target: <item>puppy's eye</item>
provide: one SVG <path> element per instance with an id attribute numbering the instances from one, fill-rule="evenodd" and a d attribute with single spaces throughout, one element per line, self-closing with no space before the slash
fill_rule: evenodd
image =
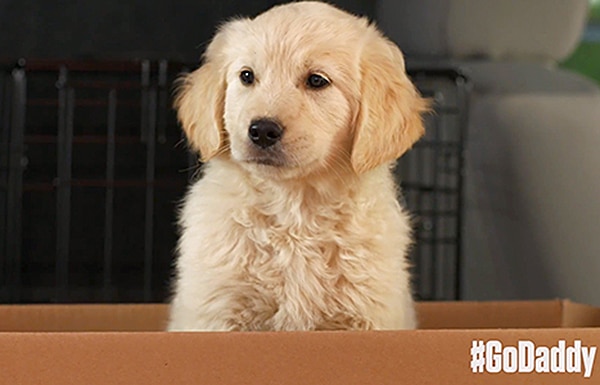
<path id="1" fill-rule="evenodd" d="M 253 84 L 255 79 L 254 74 L 251 70 L 245 70 L 241 71 L 239 76 L 241 81 L 244 85 L 251 85 Z"/>
<path id="2" fill-rule="evenodd" d="M 318 74 L 311 74 L 307 79 L 306 83 L 309 88 L 318 89 L 323 88 L 330 84 L 329 80 L 323 76 Z"/>

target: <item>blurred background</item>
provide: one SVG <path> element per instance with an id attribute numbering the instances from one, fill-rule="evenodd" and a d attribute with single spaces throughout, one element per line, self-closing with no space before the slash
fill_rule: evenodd
<path id="1" fill-rule="evenodd" d="M 423 94 L 434 99 L 435 114 L 427 117 L 427 133 L 421 142 L 398 162 L 397 175 L 403 189 L 399 199 L 414 215 L 417 244 L 412 253 L 416 296 L 421 300 L 543 299 L 561 297 L 600 306 L 600 292 L 596 284 L 600 271 L 600 90 L 600 0 L 339 0 L 332 2 L 349 11 L 373 19 L 406 54 L 408 72 Z M 196 156 L 188 151 L 170 105 L 175 77 L 195 68 L 218 23 L 234 16 L 253 16 L 283 1 L 123 0 L 81 1 L 0 0 L 0 211 L 0 303 L 65 302 L 162 302 L 168 299 L 176 239 L 176 210 L 188 183 L 200 174 Z"/>

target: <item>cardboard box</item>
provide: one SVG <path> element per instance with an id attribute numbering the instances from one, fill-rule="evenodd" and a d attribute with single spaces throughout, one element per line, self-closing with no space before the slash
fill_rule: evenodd
<path id="1" fill-rule="evenodd" d="M 488 302 L 420 303 L 418 308 L 422 329 L 414 331 L 364 332 L 196 333 L 166 333 L 160 331 L 165 324 L 167 309 L 166 305 L 12 305 L 0 306 L 0 384 L 21 385 L 39 384 L 50 385 L 138 384 L 151 385 L 217 385 L 281 385 L 450 384 L 464 385 L 473 384 L 600 384 L 600 369 L 593 366 L 598 359 L 596 349 L 600 341 L 600 309 L 563 300 L 534 302 Z"/>

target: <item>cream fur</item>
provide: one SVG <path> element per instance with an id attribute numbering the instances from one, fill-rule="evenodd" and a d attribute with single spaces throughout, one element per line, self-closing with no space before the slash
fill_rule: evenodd
<path id="1" fill-rule="evenodd" d="M 399 329 L 416 327 L 406 257 L 410 241 L 409 219 L 400 207 L 390 165 L 424 133 L 421 114 L 428 107 L 404 73 L 404 64 L 400 50 L 368 22 L 321 2 L 297 2 L 273 8 L 253 19 L 234 20 L 223 25 L 207 49 L 203 66 L 183 80 L 176 102 L 179 118 L 192 146 L 198 150 L 206 164 L 203 177 L 190 188 L 181 211 L 181 232 L 169 330 L 309 330 L 332 329 Z M 285 130 L 281 142 L 267 150 L 254 146 L 247 136 L 251 120 L 265 117 L 278 120 Z M 321 89 L 309 89 L 305 80 L 313 73 L 330 79 L 330 85 Z M 253 85 L 243 85 L 238 79 L 242 70 L 252 70 L 256 79 Z"/>

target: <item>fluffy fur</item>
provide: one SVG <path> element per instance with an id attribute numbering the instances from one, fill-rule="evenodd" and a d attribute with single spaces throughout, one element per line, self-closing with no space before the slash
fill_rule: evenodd
<path id="1" fill-rule="evenodd" d="M 298 2 L 275 7 L 253 19 L 239 19 L 223 24 L 207 49 L 202 67 L 184 78 L 176 100 L 178 115 L 189 141 L 205 161 L 204 177 L 191 186 L 181 212 L 181 233 L 169 330 L 262 330 L 399 329 L 416 327 L 406 257 L 411 238 L 408 217 L 400 207 L 390 165 L 424 133 L 421 114 L 428 106 L 405 75 L 402 52 L 367 21 L 320 2 Z M 273 118 L 284 128 L 280 143 L 264 149 L 251 143 L 247 131 L 253 119 Z M 309 75 L 317 73 L 330 81 L 330 85 L 315 90 L 307 85 Z M 240 82 L 240 72 L 251 69 L 256 77 L 252 85 Z"/>

